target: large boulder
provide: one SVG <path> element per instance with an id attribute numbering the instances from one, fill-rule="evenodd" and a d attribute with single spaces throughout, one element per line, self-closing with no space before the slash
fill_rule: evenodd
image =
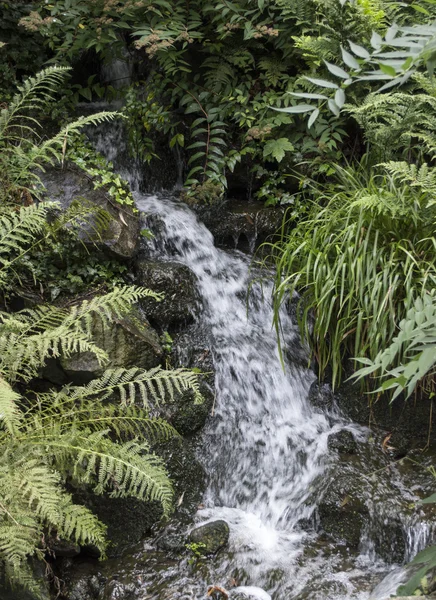
<path id="1" fill-rule="evenodd" d="M 433 406 L 433 399 L 423 396 L 416 400 L 410 398 L 406 400 L 401 395 L 392 401 L 386 393 L 378 398 L 374 395 L 364 393 L 360 383 L 355 383 L 347 378 L 352 374 L 349 370 L 345 375 L 345 380 L 337 390 L 333 391 L 328 381 L 313 383 L 309 393 L 309 401 L 314 405 L 324 410 L 329 410 L 334 407 L 339 408 L 341 412 L 353 421 L 366 426 L 370 426 L 374 431 L 384 432 L 384 435 L 391 434 L 389 446 L 395 449 L 395 457 L 400 458 L 415 448 L 424 447 L 427 443 L 436 441 L 436 411 Z"/>
<path id="2" fill-rule="evenodd" d="M 92 217 L 92 212 L 87 219 L 87 223 L 83 223 L 83 242 L 91 244 L 95 244 L 121 259 L 128 259 L 133 257 L 138 249 L 140 234 L 140 226 L 139 213 L 131 206 L 118 204 L 113 200 L 104 187 L 95 189 L 92 179 L 85 172 L 74 165 L 68 163 L 63 169 L 57 168 L 49 168 L 40 176 L 45 188 L 45 199 L 59 202 L 62 208 L 66 209 L 74 202 L 81 204 L 87 203 L 104 210 L 108 220 L 103 228 L 97 225 L 96 219 Z"/>
<path id="3" fill-rule="evenodd" d="M 103 366 L 99 364 L 95 355 L 90 352 L 77 353 L 69 357 L 62 357 L 60 362 L 63 370 L 69 380 L 76 384 L 86 383 L 102 374 L 105 369 L 122 367 L 129 368 L 134 366 L 145 369 L 150 369 L 160 364 L 163 357 L 163 349 L 159 336 L 139 310 L 134 310 L 128 315 L 121 319 L 117 319 L 108 327 L 103 326 L 100 319 L 95 319 L 93 325 L 94 342 L 108 354 L 109 362 Z"/>
<path id="4" fill-rule="evenodd" d="M 155 292 L 163 294 L 163 300 L 158 303 L 152 299 L 145 299 L 141 301 L 141 305 L 149 320 L 163 331 L 176 329 L 192 322 L 200 307 L 200 298 L 196 286 L 196 278 L 193 272 L 186 266 L 176 262 L 151 261 L 142 259 L 136 263 L 136 271 L 137 283 Z"/>
<path id="5" fill-rule="evenodd" d="M 197 207 L 197 211 L 205 224 L 214 236 L 215 244 L 226 248 L 237 248 L 243 251 L 251 251 L 279 230 L 282 224 L 285 211 L 282 207 L 266 207 L 259 203 L 255 204 L 242 203 L 229 200 L 225 207 Z"/>
<path id="6" fill-rule="evenodd" d="M 346 452 L 337 455 L 323 479 L 324 490 L 318 503 L 318 527 L 336 541 L 344 543 L 353 550 L 357 550 L 361 544 L 369 540 L 376 553 L 387 562 L 403 562 L 406 557 L 407 541 L 418 523 L 420 528 L 431 530 L 436 511 L 433 505 L 420 505 L 419 500 L 429 496 L 434 488 L 434 482 L 428 468 L 433 462 L 433 457 L 415 453 L 408 459 L 395 462 L 390 455 L 383 437 L 373 436 L 366 442 L 358 442 L 349 447 L 350 439 L 343 440 Z"/>
<path id="7" fill-rule="evenodd" d="M 177 396 L 174 403 L 165 406 L 165 416 L 181 435 L 190 436 L 202 428 L 211 412 L 213 406 L 215 394 L 214 387 L 215 373 L 212 352 L 208 335 L 199 324 L 194 324 L 173 336 L 172 347 L 170 355 L 170 361 L 173 367 L 182 367 L 192 369 L 202 373 L 200 380 L 200 388 L 203 398 L 203 402 L 199 403 L 195 401 L 194 395 L 189 391 Z"/>

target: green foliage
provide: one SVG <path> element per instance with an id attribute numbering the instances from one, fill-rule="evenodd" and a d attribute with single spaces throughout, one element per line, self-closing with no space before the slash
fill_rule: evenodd
<path id="1" fill-rule="evenodd" d="M 436 546 L 431 546 L 417 554 L 410 564 L 414 565 L 418 565 L 419 568 L 406 584 L 401 586 L 397 591 L 397 595 L 400 597 L 415 595 L 427 594 L 428 592 L 426 577 L 427 573 L 431 573 L 436 566 Z"/>
<path id="2" fill-rule="evenodd" d="M 135 202 L 127 182 L 114 172 L 112 163 L 105 160 L 103 156 L 93 150 L 89 143 L 82 137 L 73 146 L 67 153 L 68 159 L 84 171 L 92 180 L 94 189 L 103 189 L 109 196 L 112 202 L 116 206 L 127 206 L 134 207 Z M 135 212 L 138 209 L 134 208 Z"/>
<path id="3" fill-rule="evenodd" d="M 114 118 L 117 113 L 100 113 L 85 117 L 80 117 L 75 121 L 66 125 L 56 135 L 49 139 L 43 139 L 39 133 L 40 125 L 32 114 L 37 110 L 41 115 L 48 105 L 54 101 L 54 95 L 64 80 L 68 68 L 50 67 L 25 80 L 8 105 L 1 109 L 0 116 L 0 180 L 2 187 L 0 199 L 19 202 L 28 201 L 32 193 L 36 193 L 41 186 L 41 182 L 37 172 L 45 164 L 63 163 L 68 142 L 85 126 L 99 123 Z"/>
<path id="4" fill-rule="evenodd" d="M 32 75 L 42 68 L 44 61 L 48 59 L 48 53 L 41 45 L 40 37 L 38 33 L 23 30 L 18 24 L 19 20 L 27 14 L 32 7 L 31 2 L 24 0 L 15 0 L 13 1 L 1 1 L 0 6 L 0 103 L 9 101 L 13 94 L 17 83 L 23 77 Z"/>
<path id="5" fill-rule="evenodd" d="M 413 305 L 407 312 L 405 319 L 400 321 L 398 334 L 393 339 L 391 344 L 380 351 L 373 361 L 362 359 L 357 359 L 366 366 L 355 372 L 354 377 L 358 378 L 367 377 L 374 374 L 381 373 L 384 380 L 381 385 L 376 391 L 381 392 L 388 390 L 394 390 L 392 400 L 405 390 L 408 397 L 412 394 L 418 383 L 425 388 L 426 381 L 429 387 L 430 397 L 434 395 L 432 384 L 432 377 L 435 373 L 436 357 L 436 304 L 433 292 L 416 299 Z"/>
<path id="6" fill-rule="evenodd" d="M 130 50 L 141 64 L 141 72 L 147 72 L 146 81 L 137 82 L 126 94 L 127 127 L 132 153 L 136 158 L 147 161 L 156 159 L 156 139 L 165 140 L 183 158 L 186 187 L 198 196 L 198 189 L 209 181 L 221 188 L 220 195 L 226 191 L 234 169 L 246 174 L 247 187 L 252 185 L 255 193 L 269 179 L 268 171 L 276 170 L 270 162 L 280 162 L 279 173 L 287 173 L 303 160 L 316 158 L 325 170 L 336 160 L 335 151 L 324 143 L 317 145 L 312 134 L 298 114 L 273 113 L 269 107 L 286 108 L 293 102 L 289 91 L 303 92 L 305 83 L 297 79 L 295 71 L 311 69 L 314 63 L 314 49 L 327 48 L 333 57 L 339 50 L 343 39 L 370 38 L 371 26 L 381 27 L 384 15 L 376 1 L 342 5 L 338 0 L 311 0 L 307 2 L 291 2 L 287 0 L 270 0 L 254 3 L 249 0 L 219 3 L 154 0 L 131 0 L 123 3 L 104 1 L 87 3 L 77 0 L 59 0 L 53 3 L 36 2 L 32 13 L 21 23 L 28 29 L 39 30 L 59 61 L 72 60 L 91 49 L 107 62 L 120 55 L 130 39 L 135 40 Z M 294 41 L 298 38 L 311 41 L 313 48 L 305 50 Z M 279 187 L 285 193 L 289 193 L 287 178 Z"/>
<path id="7" fill-rule="evenodd" d="M 336 183 L 320 192 L 315 191 L 315 198 L 306 218 L 301 219 L 291 231 L 285 229 L 282 240 L 271 248 L 277 267 L 274 295 L 276 328 L 280 332 L 279 309 L 297 290 L 300 294 L 300 324 L 302 333 L 318 362 L 321 375 L 331 365 L 334 387 L 340 382 L 345 361 L 353 356 L 367 357 L 372 360 L 389 345 L 397 330 L 397 325 L 406 315 L 414 301 L 434 285 L 436 278 L 436 269 L 433 258 L 436 240 L 433 236 L 434 209 L 428 206 L 429 196 L 407 185 L 398 183 L 384 172 L 368 175 L 364 168 L 358 173 L 351 168 L 338 170 Z M 392 358 L 395 367 L 402 357 L 401 353 Z"/>
<path id="8" fill-rule="evenodd" d="M 185 545 L 186 549 L 192 554 L 191 558 L 188 560 L 189 564 L 193 565 L 194 564 L 200 559 L 201 559 L 203 555 L 202 551 L 206 548 L 206 544 L 202 542 L 192 542 Z"/>
<path id="9" fill-rule="evenodd" d="M 157 294 L 143 288 L 125 287 L 68 307 L 42 306 L 13 313 L 1 312 L 0 317 L 0 554 L 9 583 L 31 589 L 39 598 L 40 590 L 27 561 L 31 555 L 44 560 L 50 536 L 68 539 L 82 545 L 93 544 L 105 555 L 105 526 L 86 507 L 75 504 L 65 485 L 89 485 L 97 495 L 109 491 L 112 497 L 128 496 L 161 503 L 163 515 L 168 515 L 172 506 L 172 488 L 162 460 L 151 451 L 151 444 L 176 434 L 168 424 L 149 415 L 163 401 L 172 401 L 175 392 L 193 391 L 197 401 L 201 400 L 197 375 L 184 369 L 165 371 L 158 367 L 147 372 L 136 368 L 110 370 L 84 387 L 68 387 L 22 398 L 12 384 L 30 383 L 36 377 L 48 358 L 67 357 L 78 352 L 92 352 L 103 366 L 107 360 L 106 353 L 92 341 L 93 324 L 96 318 L 107 328 L 114 318 L 120 318 L 142 297 L 160 298 Z M 22 255 L 43 230 L 48 206 L 42 202 L 39 206 L 22 207 L 17 213 L 2 217 L 0 244 L 2 286 L 6 287 L 13 262 L 10 254 Z"/>

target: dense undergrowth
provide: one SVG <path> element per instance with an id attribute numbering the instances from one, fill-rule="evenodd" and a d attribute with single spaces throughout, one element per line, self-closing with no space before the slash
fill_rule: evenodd
<path id="1" fill-rule="evenodd" d="M 64 485 L 72 470 L 78 482 L 86 481 L 101 491 L 109 482 L 107 474 L 124 451 L 127 455 L 118 492 L 160 499 L 166 512 L 170 509 L 171 488 L 161 462 L 151 454 L 145 431 L 171 432 L 165 423 L 151 423 L 146 405 L 140 409 L 109 403 L 105 385 L 117 386 L 120 393 L 132 384 L 151 390 L 156 377 L 167 381 L 169 397 L 174 386 L 197 387 L 190 373 L 109 373 L 92 390 L 71 388 L 42 396 L 37 403 L 23 390 L 47 357 L 93 347 L 88 315 L 95 311 L 107 326 L 113 314 L 147 291 L 125 287 L 125 265 L 82 246 L 79 239 L 85 223 L 99 231 L 109 215 L 84 203 L 61 213 L 55 205 L 33 204 L 41 192 L 38 167 L 71 161 L 93 178 L 95 187 L 105 186 L 117 206 L 133 206 L 128 189 L 78 133 L 84 126 L 116 117 L 108 112 L 77 119 L 77 102 L 121 99 L 131 155 L 137 163 L 158 164 L 161 145 L 180 163 L 185 182 L 185 201 L 214 203 L 227 194 L 289 207 L 281 238 L 268 248 L 277 268 L 274 290 L 275 320 L 280 333 L 279 308 L 297 291 L 301 298 L 300 329 L 318 363 L 321 378 L 331 369 L 334 387 L 353 369 L 372 391 L 433 397 L 436 348 L 435 299 L 436 147 L 436 0 L 225 0 L 217 3 L 175 0 L 54 0 L 0 2 L 0 103 L 0 280 L 3 308 L 0 326 L 0 345 L 8 350 L 0 361 L 2 429 L 0 444 L 4 467 L 0 473 L 0 553 L 11 579 L 32 582 L 30 573 L 21 578 L 27 555 L 44 556 L 43 534 L 46 530 L 104 548 L 103 526 L 82 507 L 74 507 Z M 11 314 L 10 303 L 38 288 L 39 299 L 47 301 L 105 283 L 100 305 L 77 304 L 70 312 L 49 307 Z M 106 65 L 118 59 L 125 65 L 123 80 L 108 79 Z M 12 469 L 26 482 L 10 496 Z M 140 470 L 154 473 L 156 486 L 146 487 Z M 83 456 L 95 456 L 96 448 L 102 457 L 82 469 Z M 88 393 L 99 399 L 99 419 Z M 62 452 L 55 451 L 55 438 L 65 440 Z M 14 545 L 15 538 L 23 541 L 20 552 Z M 140 428 L 141 443 L 133 441 Z M 54 65 L 36 75 L 43 65 Z"/>
<path id="2" fill-rule="evenodd" d="M 36 202 L 43 188 L 39 175 L 47 166 L 61 163 L 68 158 L 67 146 L 85 125 L 94 125 L 115 117 L 111 112 L 79 118 L 48 139 L 40 135 L 39 115 L 47 109 L 64 80 L 65 68 L 50 67 L 24 82 L 0 115 L 0 290 L 2 307 L 0 321 L 0 555 L 7 581 L 13 585 L 24 586 L 40 598 L 41 585 L 28 563 L 29 556 L 46 562 L 52 540 L 69 540 L 83 546 L 93 545 L 104 558 L 106 548 L 105 525 L 85 506 L 74 503 L 70 489 L 84 486 L 98 495 L 108 491 L 114 498 L 127 496 L 160 503 L 164 517 L 172 511 L 172 488 L 163 460 L 152 451 L 151 445 L 179 434 L 165 421 L 150 415 L 154 405 L 173 399 L 175 393 L 191 390 L 199 399 L 198 376 L 184 369 L 167 371 L 157 367 L 148 372 L 138 368 L 104 370 L 109 356 L 93 340 L 95 328 L 109 329 L 114 319 L 122 319 L 141 298 L 162 299 L 149 290 L 112 280 L 112 291 L 95 290 L 98 277 L 89 281 L 88 298 L 80 300 L 67 264 L 58 266 L 58 293 L 69 294 L 68 303 L 35 305 L 35 294 L 30 301 L 31 308 L 11 309 L 32 285 L 44 300 L 43 289 L 53 283 L 49 265 L 57 254 L 85 247 L 79 237 L 88 228 L 96 237 L 106 227 L 109 214 L 85 201 L 61 212 L 55 202 Z M 102 376 L 83 386 L 68 385 L 42 391 L 35 385 L 48 359 L 66 358 L 87 352 L 96 359 L 104 371 Z M 76 260 L 92 265 L 92 250 L 86 249 Z M 61 277 L 66 278 L 70 285 L 62 288 Z"/>

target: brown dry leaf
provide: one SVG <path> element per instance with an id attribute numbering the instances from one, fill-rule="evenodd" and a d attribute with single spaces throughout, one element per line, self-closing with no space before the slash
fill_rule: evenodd
<path id="1" fill-rule="evenodd" d="M 125 219 L 124 218 L 123 214 L 120 211 L 119 213 L 119 217 L 122 223 L 127 227 L 128 227 L 128 225 Z"/>
<path id="2" fill-rule="evenodd" d="M 382 449 L 385 453 L 388 450 L 390 450 L 394 448 L 390 446 L 389 447 L 388 443 L 391 437 L 392 437 L 392 433 L 389 433 L 384 439 L 382 443 Z"/>
<path id="3" fill-rule="evenodd" d="M 221 594 L 221 595 L 224 600 L 228 600 L 229 596 L 229 593 L 223 588 L 219 586 L 210 586 L 208 589 L 207 595 L 209 598 L 213 594 L 217 592 Z"/>

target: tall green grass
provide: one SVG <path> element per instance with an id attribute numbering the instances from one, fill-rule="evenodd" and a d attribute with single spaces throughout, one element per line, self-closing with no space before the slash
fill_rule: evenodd
<path id="1" fill-rule="evenodd" d="M 415 301 L 434 286 L 436 281 L 436 239 L 434 235 L 435 207 L 429 205 L 431 199 L 428 194 L 398 182 L 381 167 L 371 172 L 364 164 L 359 167 L 338 168 L 335 182 L 321 189 L 312 188 L 313 199 L 306 215 L 299 222 L 284 224 L 280 240 L 269 247 L 276 266 L 273 297 L 275 326 L 280 333 L 280 306 L 298 291 L 299 297 L 299 324 L 303 338 L 309 345 L 318 363 L 321 377 L 330 366 L 334 388 L 340 383 L 350 357 L 363 357 L 374 360 L 381 350 L 389 346 L 397 331 L 399 323 L 413 306 Z M 403 354 L 399 352 L 395 359 L 400 364 Z"/>

